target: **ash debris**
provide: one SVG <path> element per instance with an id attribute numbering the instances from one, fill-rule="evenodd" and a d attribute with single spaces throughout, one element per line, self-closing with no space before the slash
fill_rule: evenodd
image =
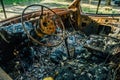
<path id="1" fill-rule="evenodd" d="M 67 36 L 63 43 L 62 42 L 59 46 L 53 47 L 46 47 L 37 45 L 33 43 L 28 39 L 26 35 L 21 29 L 21 27 L 16 27 L 19 28 L 14 30 L 18 30 L 20 31 L 13 32 L 13 30 L 11 29 L 15 28 L 12 26 L 13 28 L 2 28 L 0 31 L 4 30 L 4 31 L 8 33 L 4 34 L 8 37 L 5 39 L 9 41 L 9 43 L 8 43 L 2 38 L 0 38 L 0 45 L 4 45 L 4 47 L 0 46 L 0 66 L 15 80 L 44 80 L 50 77 L 54 80 L 113 80 L 117 79 L 118 80 L 120 79 L 120 74 L 119 76 L 120 71 L 119 67 L 120 57 L 120 40 L 109 36 L 99 35 L 95 35 L 85 36 L 83 33 L 77 32 L 72 33 L 68 31 L 69 35 L 67 35 Z M 26 25 L 30 26 L 32 25 L 28 23 Z M 29 30 L 31 30 L 31 27 L 29 27 Z"/>

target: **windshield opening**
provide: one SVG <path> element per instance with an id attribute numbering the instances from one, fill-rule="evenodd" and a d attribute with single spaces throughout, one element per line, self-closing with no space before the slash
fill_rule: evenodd
<path id="1" fill-rule="evenodd" d="M 120 0 L 101 0 L 100 6 L 99 7 L 98 14 L 120 14 Z M 81 0 L 81 8 L 83 13 L 85 13 L 96 14 L 97 8 L 99 1 L 100 0 Z"/>

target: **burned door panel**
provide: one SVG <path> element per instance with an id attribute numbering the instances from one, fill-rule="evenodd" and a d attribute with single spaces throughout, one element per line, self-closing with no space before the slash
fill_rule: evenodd
<path id="1" fill-rule="evenodd" d="M 111 34 L 115 32 L 119 32 L 120 24 L 120 17 L 113 17 L 105 16 L 107 17 L 103 16 L 99 16 L 95 15 L 97 16 L 87 15 L 81 15 L 81 19 L 82 17 L 81 21 L 82 19 L 81 25 L 83 32 L 87 33 L 88 34 L 97 34 L 95 33 L 100 34 L 107 34 L 105 35 Z"/>

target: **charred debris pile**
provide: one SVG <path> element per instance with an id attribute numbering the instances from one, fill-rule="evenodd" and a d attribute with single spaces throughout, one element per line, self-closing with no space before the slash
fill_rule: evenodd
<path id="1" fill-rule="evenodd" d="M 93 35 L 87 36 L 84 34 L 80 32 L 74 31 L 75 32 L 66 31 L 67 35 L 67 36 L 63 43 L 58 46 L 54 47 L 47 47 L 41 46 L 31 42 L 27 37 L 22 28 L 20 23 L 9 26 L 4 27 L 0 29 L 0 66 L 15 80 L 116 80 L 114 79 L 120 80 L 120 67 L 120 41 L 119 39 L 104 35 Z M 26 23 L 26 27 L 27 25 L 30 32 L 32 30 L 31 23 Z"/>

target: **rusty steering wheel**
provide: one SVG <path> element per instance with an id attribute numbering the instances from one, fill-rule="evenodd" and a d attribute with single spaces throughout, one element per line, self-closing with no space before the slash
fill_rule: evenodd
<path id="1" fill-rule="evenodd" d="M 65 28 L 63 23 L 61 17 L 54 12 L 55 11 L 45 6 L 37 4 L 32 4 L 34 5 L 27 6 L 23 11 L 21 17 L 21 21 L 23 28 L 27 35 L 29 39 L 30 39 L 40 45 L 45 46 L 52 47 L 57 46 L 63 42 L 65 35 Z M 25 15 L 25 11 L 29 8 L 31 7 L 41 7 L 38 9 L 41 9 L 40 13 L 38 17 L 39 17 L 35 23 L 36 23 L 36 26 L 34 27 L 34 31 L 36 35 L 35 36 L 34 38 L 28 31 L 25 25 L 24 17 Z M 37 39 L 36 37 L 37 35 Z"/>

